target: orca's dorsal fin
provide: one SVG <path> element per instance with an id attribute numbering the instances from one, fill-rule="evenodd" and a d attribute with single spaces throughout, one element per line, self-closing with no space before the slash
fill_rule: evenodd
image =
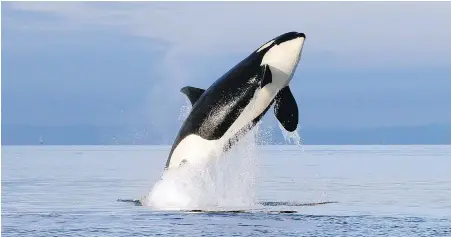
<path id="1" fill-rule="evenodd" d="M 296 130 L 298 123 L 298 107 L 289 87 L 288 85 L 281 90 L 277 93 L 275 100 L 274 112 L 276 117 L 281 124 L 287 131 L 292 132 Z"/>
<path id="2" fill-rule="evenodd" d="M 270 69 L 269 65 L 265 64 L 266 65 L 262 65 L 261 68 L 262 71 L 260 72 L 262 73 L 261 84 L 260 88 L 262 88 L 266 85 L 272 82 L 272 73 Z"/>
<path id="3" fill-rule="evenodd" d="M 206 90 L 202 89 L 188 86 L 184 87 L 180 90 L 180 91 L 187 96 L 190 101 L 193 106 L 196 102 L 201 96 L 204 92 Z"/>

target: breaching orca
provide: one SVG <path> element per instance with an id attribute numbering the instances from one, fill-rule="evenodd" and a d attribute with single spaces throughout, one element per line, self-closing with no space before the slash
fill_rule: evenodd
<path id="1" fill-rule="evenodd" d="M 234 144 L 261 119 L 273 103 L 275 103 L 274 110 L 276 118 L 286 130 L 292 132 L 298 127 L 298 110 L 297 105 L 288 85 L 292 78 L 300 58 L 306 34 L 295 32 L 288 32 L 273 39 L 264 44 L 226 73 L 215 82 L 206 90 L 189 86 L 182 88 L 181 92 L 185 94 L 192 104 L 192 110 L 183 124 L 174 142 L 167 161 L 165 169 L 178 167 L 186 163 L 200 164 L 207 162 L 211 154 L 219 147 L 223 150 L 227 150 Z"/>

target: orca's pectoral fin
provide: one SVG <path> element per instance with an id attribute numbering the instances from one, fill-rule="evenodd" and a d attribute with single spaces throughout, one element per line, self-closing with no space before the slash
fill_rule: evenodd
<path id="1" fill-rule="evenodd" d="M 278 120 L 287 131 L 292 132 L 296 130 L 298 123 L 298 107 L 289 87 L 287 86 L 280 90 L 275 99 L 275 104 L 274 109 L 275 115 Z"/>
<path id="2" fill-rule="evenodd" d="M 188 86 L 184 87 L 180 90 L 180 91 L 186 95 L 190 101 L 193 106 L 195 103 L 201 96 L 204 92 L 206 90 L 202 89 Z"/>
<path id="3" fill-rule="evenodd" d="M 262 88 L 266 85 L 272 82 L 272 73 L 270 68 L 269 65 L 266 64 L 261 66 L 261 83 L 260 88 Z"/>

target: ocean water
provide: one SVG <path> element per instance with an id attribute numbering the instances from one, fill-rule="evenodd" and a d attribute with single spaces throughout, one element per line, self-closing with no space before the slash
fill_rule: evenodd
<path id="1" fill-rule="evenodd" d="M 301 146 L 270 146 L 258 147 L 255 177 L 255 196 L 258 202 L 265 204 L 250 208 L 243 212 L 201 212 L 156 210 L 152 207 L 135 205 L 131 202 L 122 202 L 117 199 L 133 200 L 147 195 L 161 175 L 169 150 L 169 146 L 2 146 L 2 206 L 2 236 L 240 236 L 451 236 L 451 146 Z"/>

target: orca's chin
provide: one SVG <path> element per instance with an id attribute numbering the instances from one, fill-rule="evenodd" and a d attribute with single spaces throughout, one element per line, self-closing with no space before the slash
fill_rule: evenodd
<path id="1" fill-rule="evenodd" d="M 275 79 L 279 80 L 279 84 L 283 85 L 287 85 L 292 78 L 300 59 L 304 41 L 304 37 L 297 37 L 295 38 L 284 42 L 278 45 L 271 47 L 264 55 L 262 60 L 261 65 L 269 65 L 273 69 L 280 72 L 280 76 Z"/>

